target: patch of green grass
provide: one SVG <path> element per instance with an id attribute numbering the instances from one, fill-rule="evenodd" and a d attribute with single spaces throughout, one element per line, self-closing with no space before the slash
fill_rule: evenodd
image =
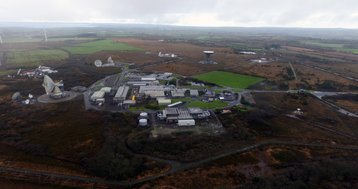
<path id="1" fill-rule="evenodd" d="M 179 102 L 179 101 L 186 102 L 186 106 L 189 107 L 197 107 L 205 109 L 214 109 L 223 108 L 229 105 L 228 104 L 227 102 L 219 101 L 221 100 L 216 100 L 212 102 L 204 102 L 199 100 L 195 100 L 191 98 L 180 98 L 178 99 L 172 99 L 172 103 Z"/>
<path id="2" fill-rule="evenodd" d="M 195 78 L 205 82 L 213 83 L 220 86 L 225 87 L 229 87 L 239 89 L 243 89 L 255 84 L 264 80 L 263 78 L 238 74 L 228 72 L 220 71 L 214 71 L 212 72 L 211 72 L 194 76 Z"/>
<path id="3" fill-rule="evenodd" d="M 65 52 L 66 51 L 53 49 L 54 50 L 38 50 L 18 51 L 14 51 L 7 53 L 7 66 L 12 67 L 30 67 L 39 65 L 43 63 L 43 61 L 54 61 L 67 59 L 70 56 Z"/>
<path id="4" fill-rule="evenodd" d="M 344 44 L 337 44 L 329 43 L 325 43 L 314 41 L 304 41 L 304 45 L 305 44 L 316 46 L 322 47 L 333 48 L 343 48 L 344 46 Z"/>
<path id="5" fill-rule="evenodd" d="M 144 107 L 129 107 L 129 110 L 132 111 L 146 111 L 149 110 Z"/>
<path id="6" fill-rule="evenodd" d="M 0 76 L 2 76 L 12 74 L 17 72 L 17 70 L 0 70 Z"/>
<path id="7" fill-rule="evenodd" d="M 346 46 L 344 44 L 336 43 L 326 43 L 314 41 L 305 41 L 302 43 L 309 45 L 317 46 L 319 47 L 328 48 L 338 51 L 346 52 L 350 52 L 356 54 L 358 54 L 358 49 L 344 47 Z"/>
<path id="8" fill-rule="evenodd" d="M 43 41 L 43 38 L 37 37 L 12 37 L 8 36 L 2 40 L 4 41 L 2 42 L 7 43 L 24 43 L 35 42 L 39 42 Z"/>
<path id="9" fill-rule="evenodd" d="M 48 38 L 48 41 L 85 41 L 94 40 L 97 38 L 85 37 L 51 37 L 53 38 Z"/>
<path id="10" fill-rule="evenodd" d="M 113 42 L 112 40 L 108 39 L 104 40 L 100 40 L 91 42 L 77 44 L 77 45 L 72 47 L 68 47 L 64 48 L 73 54 L 90 54 L 102 51 L 141 51 L 142 49 L 135 47 L 129 45 L 125 43 Z"/>

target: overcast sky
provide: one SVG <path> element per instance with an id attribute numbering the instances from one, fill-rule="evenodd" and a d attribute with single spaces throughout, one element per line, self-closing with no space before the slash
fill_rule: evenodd
<path id="1" fill-rule="evenodd" d="M 12 21 L 67 22 L 111 23 L 134 23 L 157 24 L 183 25 L 196 26 L 241 26 L 245 27 L 262 26 L 297 27 L 352 28 L 358 28 L 358 0 L 1 0 L 0 9 L 0 21 Z"/>

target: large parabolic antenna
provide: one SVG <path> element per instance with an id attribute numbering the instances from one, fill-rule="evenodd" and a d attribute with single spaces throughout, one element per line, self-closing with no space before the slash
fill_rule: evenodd
<path id="1" fill-rule="evenodd" d="M 64 88 L 63 87 L 63 83 L 62 81 L 55 83 L 47 74 L 46 76 L 45 74 L 44 79 L 42 86 L 45 88 L 46 94 L 52 97 L 56 98 L 60 98 L 64 96 L 64 92 L 63 91 L 60 87 Z"/>
<path id="2" fill-rule="evenodd" d="M 102 67 L 102 61 L 100 60 L 96 60 L 94 63 L 95 66 L 98 67 Z"/>
<path id="3" fill-rule="evenodd" d="M 47 75 L 46 76 L 45 74 L 43 83 L 42 85 L 45 89 L 47 95 L 50 95 L 53 91 L 55 87 L 55 84 L 53 80 Z"/>

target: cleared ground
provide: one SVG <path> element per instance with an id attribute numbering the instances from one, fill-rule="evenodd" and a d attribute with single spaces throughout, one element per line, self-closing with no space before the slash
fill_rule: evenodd
<path id="1" fill-rule="evenodd" d="M 90 54 L 102 51 L 141 51 L 141 49 L 124 43 L 115 42 L 109 39 L 105 40 L 102 40 L 78 44 L 72 47 L 66 47 L 65 49 L 71 53 L 74 54 Z"/>
<path id="2" fill-rule="evenodd" d="M 226 87 L 239 88 L 246 88 L 249 87 L 249 86 L 264 80 L 262 78 L 244 75 L 227 72 L 219 71 L 214 71 L 208 73 L 202 74 L 195 76 L 194 77 L 200 80 L 207 82 L 216 84 L 220 86 Z"/>

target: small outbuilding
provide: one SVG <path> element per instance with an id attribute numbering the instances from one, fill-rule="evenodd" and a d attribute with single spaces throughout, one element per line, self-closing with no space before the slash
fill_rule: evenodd
<path id="1" fill-rule="evenodd" d="M 91 97 L 91 101 L 96 101 L 100 99 L 103 99 L 105 95 L 105 92 L 103 91 L 97 91 L 93 93 Z"/>
<path id="2" fill-rule="evenodd" d="M 190 119 L 186 120 L 178 120 L 178 126 L 195 126 L 195 120 L 193 119 Z"/>
<path id="3" fill-rule="evenodd" d="M 171 99 L 163 98 L 157 98 L 157 101 L 159 105 L 167 105 L 171 104 L 172 100 L 171 102 Z"/>

